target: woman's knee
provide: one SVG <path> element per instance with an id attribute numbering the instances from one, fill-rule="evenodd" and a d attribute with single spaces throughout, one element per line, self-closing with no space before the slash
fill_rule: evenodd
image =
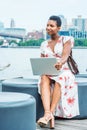
<path id="1" fill-rule="evenodd" d="M 43 75 L 41 77 L 41 84 L 40 82 L 41 86 L 43 84 L 47 84 L 45 83 L 49 84 L 50 83 L 50 79 L 47 77 L 49 76 Z"/>
<path id="2" fill-rule="evenodd" d="M 61 89 L 61 84 L 57 82 L 56 81 L 54 86 L 60 89 Z"/>
<path id="3" fill-rule="evenodd" d="M 42 75 L 41 77 L 41 81 L 49 81 L 49 79 L 46 75 Z"/>

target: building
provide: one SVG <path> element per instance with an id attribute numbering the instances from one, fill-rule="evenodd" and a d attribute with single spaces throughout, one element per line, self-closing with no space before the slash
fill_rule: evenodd
<path id="1" fill-rule="evenodd" d="M 60 17 L 62 22 L 62 26 L 61 30 L 64 30 L 62 31 L 67 30 L 67 20 L 63 15 L 59 15 L 59 17 Z"/>
<path id="2" fill-rule="evenodd" d="M 27 40 L 32 39 L 37 39 L 35 40 L 40 39 L 45 39 L 45 35 L 46 35 L 44 30 L 40 30 L 42 31 L 38 31 L 28 32 L 27 36 Z"/>
<path id="3" fill-rule="evenodd" d="M 12 35 L 19 36 L 25 36 L 26 32 L 26 29 L 22 28 L 5 28 L 4 30 L 4 34 Z"/>
<path id="4" fill-rule="evenodd" d="M 1 31 L 4 27 L 4 26 L 3 22 L 0 22 L 0 29 Z"/>
<path id="5" fill-rule="evenodd" d="M 78 31 L 83 31 L 83 32 L 87 31 L 87 18 L 82 18 L 82 16 L 80 14 L 77 18 L 73 18 L 72 21 L 72 25 L 76 27 L 77 27 Z"/>
<path id="6" fill-rule="evenodd" d="M 10 26 L 10 28 L 15 28 L 15 23 L 14 19 L 11 19 Z"/>

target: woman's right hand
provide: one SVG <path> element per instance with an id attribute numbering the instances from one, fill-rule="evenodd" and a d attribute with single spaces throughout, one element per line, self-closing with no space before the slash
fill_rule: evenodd
<path id="1" fill-rule="evenodd" d="M 54 65 L 57 70 L 60 70 L 62 67 L 62 63 L 60 62 L 58 62 Z"/>

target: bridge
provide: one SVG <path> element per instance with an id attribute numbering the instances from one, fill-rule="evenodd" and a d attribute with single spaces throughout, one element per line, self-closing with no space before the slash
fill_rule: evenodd
<path id="1" fill-rule="evenodd" d="M 5 33 L 0 33 L 1 38 L 2 37 L 6 37 L 15 38 L 23 40 L 25 37 L 25 36 L 17 34 L 13 34 Z"/>

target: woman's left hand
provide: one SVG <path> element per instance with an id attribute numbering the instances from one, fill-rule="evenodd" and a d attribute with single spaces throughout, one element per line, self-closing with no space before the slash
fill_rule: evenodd
<path id="1" fill-rule="evenodd" d="M 62 67 L 62 63 L 60 62 L 58 62 L 54 65 L 57 70 L 60 70 Z"/>

